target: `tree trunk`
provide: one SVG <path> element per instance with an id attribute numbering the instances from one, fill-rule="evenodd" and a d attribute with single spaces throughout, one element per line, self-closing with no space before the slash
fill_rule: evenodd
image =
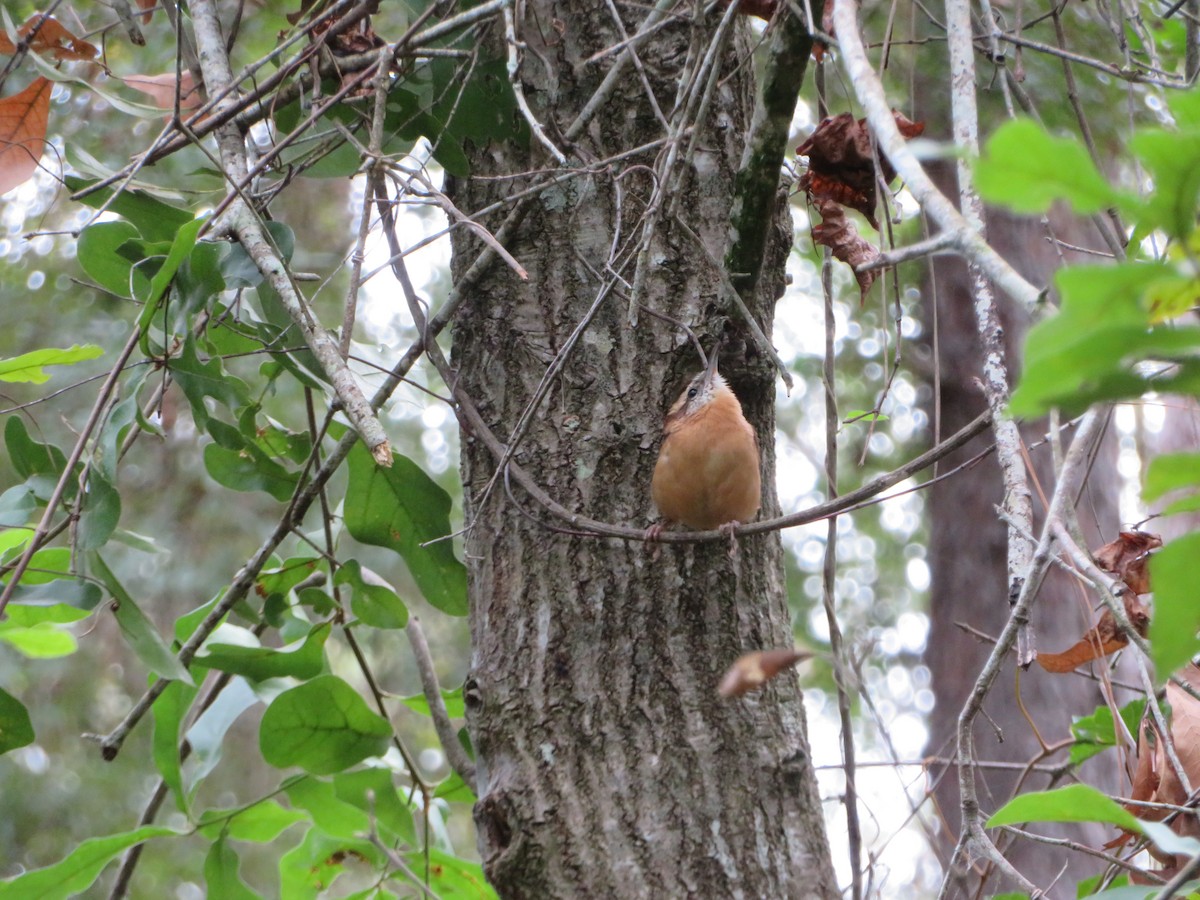
<path id="1" fill-rule="evenodd" d="M 477 827 L 486 874 L 503 897 L 832 897 L 837 895 L 811 761 L 798 682 L 790 675 L 741 700 L 722 700 L 715 690 L 725 668 L 747 650 L 793 644 L 778 534 L 743 539 L 734 559 L 724 543 L 661 546 L 575 536 L 534 522 L 516 504 L 546 523 L 555 521 L 518 488 L 486 490 L 497 460 L 465 431 L 462 458 L 473 650 L 466 692 L 469 728 L 478 758 Z M 652 189 L 657 147 L 539 193 L 508 248 L 530 273 L 526 283 L 496 263 L 461 309 L 454 329 L 454 360 L 460 384 L 499 439 L 506 442 L 553 358 L 596 300 L 608 265 L 632 284 L 638 238 Z M 631 328 L 625 291 L 606 297 L 530 423 L 514 459 L 562 505 L 596 519 L 643 527 L 653 521 L 649 487 L 666 407 L 700 361 L 679 328 L 645 314 Z M 748 350 L 737 314 L 724 308 L 710 262 L 666 211 L 657 227 L 642 304 L 693 326 L 708 347 L 728 321 L 730 334 L 720 358 L 763 447 L 763 515 L 775 515 L 772 370 Z M 556 140 L 587 102 L 613 61 L 580 62 L 623 39 L 604 4 L 528 2 L 522 37 L 529 45 L 520 72 L 533 111 Z M 675 209 L 718 260 L 724 255 L 734 178 L 752 108 L 751 69 L 740 41 L 721 59 L 721 77 Z M 638 75 L 633 66 L 601 111 L 568 152 L 576 160 L 600 159 L 663 137 Z M 681 19 L 639 48 L 642 68 L 669 118 L 683 67 L 703 54 L 719 16 L 691 25 Z M 480 148 L 472 155 L 473 176 L 523 174 L 554 164 L 534 139 L 526 149 L 509 143 Z M 784 222 L 770 250 L 753 312 L 769 333 L 790 233 Z M 529 178 L 489 182 L 474 177 L 455 186 L 457 204 L 468 212 L 527 186 Z M 470 233 L 455 232 L 456 278 L 481 247 Z"/>

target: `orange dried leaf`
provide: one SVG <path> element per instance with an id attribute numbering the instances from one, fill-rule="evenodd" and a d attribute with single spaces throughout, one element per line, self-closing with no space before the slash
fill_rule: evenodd
<path id="1" fill-rule="evenodd" d="M 0 194 L 6 193 L 29 179 L 35 172 L 42 154 L 47 128 L 52 83 L 44 77 L 39 77 L 20 93 L 0 100 Z"/>
<path id="2" fill-rule="evenodd" d="M 814 243 L 831 248 L 834 257 L 853 267 L 863 300 L 877 276 L 877 271 L 858 272 L 858 267 L 876 260 L 880 255 L 879 250 L 859 234 L 855 225 L 847 218 L 844 208 L 833 200 L 826 199 L 816 202 L 815 206 L 822 219 L 820 223 L 813 225 L 811 230 Z"/>
<path id="3" fill-rule="evenodd" d="M 32 34 L 28 47 L 33 51 L 49 55 L 58 60 L 91 60 L 97 56 L 98 50 L 94 45 L 74 35 L 52 16 L 37 14 L 28 19 L 17 31 L 19 37 L 24 40 Z M 0 31 L 0 53 L 9 54 L 15 53 L 16 48 L 5 32 Z"/>
<path id="4" fill-rule="evenodd" d="M 158 0 L 136 0 L 138 8 L 144 11 L 141 17 L 141 21 L 143 25 L 149 24 L 152 17 L 152 12 L 158 4 Z"/>
<path id="5" fill-rule="evenodd" d="M 149 96 L 154 105 L 161 109 L 174 110 L 176 77 L 174 72 L 157 75 L 132 75 L 124 77 L 122 81 L 128 86 Z M 186 110 L 195 108 L 201 105 L 201 99 L 195 85 L 195 81 L 190 71 L 185 70 L 180 80 L 180 110 Z"/>
<path id="6" fill-rule="evenodd" d="M 758 689 L 781 672 L 800 661 L 811 657 L 810 653 L 789 648 L 782 648 L 769 650 L 752 652 L 744 655 L 734 662 L 722 679 L 718 690 L 721 696 L 728 697 L 742 696 L 752 690 Z"/>

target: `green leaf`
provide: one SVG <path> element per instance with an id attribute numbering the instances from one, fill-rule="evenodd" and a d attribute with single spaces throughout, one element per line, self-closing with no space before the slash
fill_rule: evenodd
<path id="1" fill-rule="evenodd" d="M 297 765 L 314 774 L 328 774 L 344 770 L 366 758 L 384 753 L 393 734 L 390 724 L 371 710 L 350 685 L 335 676 L 323 675 L 277 696 L 264 714 L 260 729 L 260 746 L 264 759 L 272 765 L 282 768 Z"/>
<path id="2" fill-rule="evenodd" d="M 349 454 L 349 483 L 344 504 L 345 523 L 350 533 L 359 542 L 390 548 L 402 557 L 427 601 L 436 608 L 451 615 L 465 615 L 467 611 L 465 567 L 455 558 L 449 535 L 449 514 L 451 503 L 449 496 L 411 460 L 399 454 L 394 454 L 391 468 L 377 467 L 367 450 L 359 441 Z"/>
<path id="3" fill-rule="evenodd" d="M 50 866 L 27 872 L 9 881 L 0 883 L 0 900 L 59 900 L 82 892 L 93 884 L 107 864 L 130 847 L 153 838 L 176 835 L 175 831 L 167 827 L 148 825 L 126 833 L 84 840 L 63 860 Z"/>
<path id="4" fill-rule="evenodd" d="M 261 647 L 248 647 L 222 643 L 209 643 L 204 646 L 204 654 L 195 657 L 192 664 L 243 676 L 253 682 L 280 677 L 292 677 L 311 680 L 324 670 L 324 645 L 331 632 L 331 624 L 324 623 L 314 627 L 303 640 L 280 649 Z"/>
<path id="5" fill-rule="evenodd" d="M 89 562 L 98 579 L 105 585 L 115 600 L 114 613 L 121 631 L 137 657 L 154 673 L 169 680 L 177 680 L 189 685 L 194 684 L 190 674 L 167 645 L 152 623 L 139 608 L 98 553 L 89 553 Z"/>
<path id="6" fill-rule="evenodd" d="M 451 690 L 442 689 L 441 693 L 448 715 L 452 719 L 465 717 L 465 705 L 462 694 L 461 686 Z M 423 693 L 401 699 L 403 703 L 411 709 L 425 716 L 430 716 L 428 702 Z"/>
<path id="7" fill-rule="evenodd" d="M 129 241 L 137 241 L 140 237 L 136 228 L 127 222 L 119 221 L 97 222 L 81 231 L 76 245 L 78 258 L 83 269 L 96 283 L 116 296 L 128 298 L 145 296 L 149 292 L 150 281 L 143 267 L 136 266 L 118 250 Z"/>
<path id="8" fill-rule="evenodd" d="M 152 241 L 171 241 L 180 227 L 193 220 L 193 215 L 186 210 L 172 206 L 142 191 L 126 189 L 117 192 L 114 198 L 114 188 L 103 188 L 84 197 L 79 202 L 94 209 L 104 208 L 118 214 L 133 224 L 145 239 Z M 65 179 L 68 188 L 74 193 L 96 182 L 68 175 Z"/>
<path id="9" fill-rule="evenodd" d="M 153 717 L 152 755 L 156 766 L 166 785 L 171 791 L 179 810 L 186 815 L 189 807 L 187 794 L 184 789 L 181 757 L 179 748 L 182 724 L 198 691 L 197 687 L 173 680 L 154 702 L 151 709 Z"/>
<path id="10" fill-rule="evenodd" d="M 391 769 L 379 767 L 369 767 L 335 775 L 333 781 L 336 796 L 340 800 L 346 802 L 367 813 L 374 816 L 377 826 L 394 837 L 408 844 L 417 844 L 419 840 L 411 809 L 401 798 L 401 792 L 411 789 L 397 789 Z"/>
<path id="11" fill-rule="evenodd" d="M 298 473 L 292 472 L 270 458 L 251 443 L 236 451 L 227 449 L 213 443 L 204 448 L 204 462 L 206 470 L 218 484 L 231 489 L 245 492 L 264 491 L 280 502 L 288 501 L 300 479 Z"/>
<path id="12" fill-rule="evenodd" d="M 260 701 L 245 679 L 236 676 L 187 732 L 186 737 L 193 749 L 192 764 L 186 773 L 185 788 L 190 794 L 220 762 L 224 738 L 237 719 L 249 709 L 258 705 Z"/>
<path id="13" fill-rule="evenodd" d="M 0 529 L 13 529 L 24 525 L 30 521 L 31 515 L 37 507 L 37 496 L 33 488 L 28 484 L 18 484 L 0 494 Z"/>
<path id="14" fill-rule="evenodd" d="M 330 889 L 348 862 L 363 862 L 370 867 L 380 867 L 383 862 L 383 853 L 368 840 L 332 837 L 315 828 L 310 828 L 301 843 L 284 854 L 279 863 L 280 886 L 278 896 L 293 900 L 315 900 L 319 897 L 337 896 Z"/>
<path id="15" fill-rule="evenodd" d="M 74 345 L 70 348 L 64 349 L 47 348 L 26 353 L 16 357 L 0 359 L 0 381 L 12 382 L 45 383 L 50 377 L 43 367 L 54 365 L 70 365 L 78 362 L 97 358 L 103 354 L 103 349 L 95 345 Z"/>
<path id="16" fill-rule="evenodd" d="M 339 568 L 334 580 L 335 585 L 351 585 L 351 608 L 354 615 L 365 624 L 382 629 L 397 629 L 406 627 L 409 612 L 403 602 L 387 582 L 370 569 L 361 566 L 357 560 L 347 560 Z"/>
<path id="17" fill-rule="evenodd" d="M 259 843 L 270 843 L 291 826 L 308 818 L 301 812 L 285 808 L 273 800 L 267 798 L 244 809 L 234 810 L 210 810 L 204 814 L 198 827 L 199 832 L 211 840 L 224 833 L 231 839 Z"/>
<path id="18" fill-rule="evenodd" d="M 1197 198 L 1200 193 L 1200 132 L 1181 133 L 1150 129 L 1136 132 L 1129 143 L 1133 151 L 1144 162 L 1153 182 L 1154 188 L 1139 219 L 1134 241 L 1158 228 L 1180 241 L 1184 239 L 1196 228 Z"/>
<path id="19" fill-rule="evenodd" d="M 22 418 L 18 414 L 8 417 L 5 427 L 5 441 L 11 462 L 19 477 L 27 479 L 35 475 L 46 475 L 57 479 L 66 465 L 66 457 L 60 449 L 53 445 L 36 441 L 29 434 Z"/>
<path id="20" fill-rule="evenodd" d="M 28 627 L 41 623 L 70 624 L 85 618 L 91 614 L 90 610 L 60 603 L 17 603 L 13 602 L 5 609 L 10 621 L 21 626 Z"/>
<path id="21" fill-rule="evenodd" d="M 72 634 L 49 622 L 44 622 L 28 627 L 18 626 L 10 621 L 0 622 L 0 641 L 8 644 L 27 657 L 37 659 L 57 658 L 75 653 L 78 643 Z"/>
<path id="22" fill-rule="evenodd" d="M 1181 453 L 1161 454 L 1152 460 L 1149 465 L 1142 494 L 1143 500 L 1148 502 L 1159 499 L 1175 491 L 1183 491 L 1190 495 L 1196 495 L 1200 490 L 1200 453 Z M 1186 496 L 1165 507 L 1164 514 L 1195 509 L 1200 501 L 1200 496 Z"/>
<path id="23" fill-rule="evenodd" d="M 162 264 L 154 274 L 151 281 L 148 295 L 144 297 L 145 306 L 138 320 L 140 326 L 144 329 L 148 328 L 158 303 L 169 287 L 181 265 L 187 260 L 196 244 L 198 233 L 207 221 L 207 217 L 200 217 L 180 227 Z"/>
<path id="24" fill-rule="evenodd" d="M 287 594 L 298 584 L 310 576 L 317 568 L 321 561 L 318 557 L 294 557 L 288 559 L 280 566 L 262 571 L 257 582 L 257 589 L 264 597 L 276 594 Z"/>
<path id="25" fill-rule="evenodd" d="M 347 839 L 355 838 L 370 831 L 370 818 L 363 807 L 353 804 L 340 797 L 331 781 L 309 777 L 302 777 L 287 785 L 285 790 L 292 805 L 306 812 L 321 831 L 332 836 Z"/>
<path id="26" fill-rule="evenodd" d="M 476 799 L 474 791 L 456 772 L 452 772 L 449 777 L 436 786 L 434 797 L 451 802 L 474 803 Z"/>
<path id="27" fill-rule="evenodd" d="M 76 546 L 80 551 L 96 550 L 106 544 L 116 529 L 121 513 L 122 507 L 120 495 L 110 482 L 97 470 L 93 469 L 89 474 L 81 512 L 76 534 Z"/>
<path id="28" fill-rule="evenodd" d="M 190 335 L 185 340 L 180 354 L 169 361 L 169 368 L 175 381 L 187 398 L 191 407 L 194 421 L 199 429 L 207 431 L 210 417 L 205 398 L 211 398 L 228 409 L 236 411 L 249 402 L 248 390 L 244 382 L 224 370 L 221 360 L 214 358 L 204 363 L 199 359 L 195 338 Z"/>
<path id="29" fill-rule="evenodd" d="M 1020 213 L 1044 213 L 1057 198 L 1069 201 L 1077 214 L 1086 215 L 1115 205 L 1124 198 L 1099 172 L 1084 146 L 1075 139 L 1053 137 L 1030 119 L 1018 119 L 1001 125 L 988 141 L 983 155 L 975 167 L 976 186 L 983 199 L 1003 204 Z"/>
<path id="30" fill-rule="evenodd" d="M 1159 682 L 1164 681 L 1200 650 L 1200 642 L 1197 638 L 1197 631 L 1200 627 L 1200 604 L 1196 604 L 1194 568 L 1196 559 L 1200 556 L 1200 532 L 1192 532 L 1169 543 L 1150 558 L 1151 581 L 1154 587 L 1154 611 L 1149 630 L 1149 638 L 1156 677 Z"/>
<path id="31" fill-rule="evenodd" d="M 430 888 L 437 896 L 448 899 L 453 898 L 496 898 L 496 893 L 486 880 L 481 865 L 467 861 L 435 848 L 429 848 L 425 851 L 413 851 L 407 854 L 409 865 L 417 872 L 425 871 L 424 855 L 428 853 L 430 864 Z"/>
<path id="32" fill-rule="evenodd" d="M 22 703 L 0 687 L 0 755 L 34 742 L 35 736 L 29 715 Z"/>
<path id="33" fill-rule="evenodd" d="M 1116 729 L 1111 709 L 1106 705 L 1096 708 L 1092 715 L 1084 717 L 1073 717 L 1071 732 L 1075 742 L 1070 751 L 1070 761 L 1072 765 L 1077 765 L 1109 748 L 1117 745 Z M 1120 708 L 1120 715 L 1129 734 L 1136 735 L 1145 704 L 1143 699 L 1131 702 Z"/>
<path id="34" fill-rule="evenodd" d="M 205 860 L 204 871 L 208 897 L 235 900 L 258 900 L 258 895 L 245 884 L 239 875 L 240 860 L 222 835 L 213 843 Z"/>
<path id="35" fill-rule="evenodd" d="M 1142 833 L 1141 823 L 1118 803 L 1088 785 L 1076 784 L 1054 790 L 1026 793 L 1013 798 L 989 818 L 986 824 L 987 828 L 1031 822 L 1105 822 L 1136 833 Z"/>

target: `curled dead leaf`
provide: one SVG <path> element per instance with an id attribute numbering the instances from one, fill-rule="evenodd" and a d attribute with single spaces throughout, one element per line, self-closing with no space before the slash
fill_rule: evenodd
<path id="1" fill-rule="evenodd" d="M 92 60 L 98 55 L 98 49 L 92 44 L 77 37 L 52 16 L 36 13 L 17 29 L 18 37 L 23 40 L 29 38 L 29 47 L 32 51 L 48 55 L 57 60 Z M 15 53 L 16 47 L 6 33 L 0 30 L 0 53 L 7 54 Z"/>
<path id="2" fill-rule="evenodd" d="M 1164 819 L 1170 810 L 1159 807 L 1142 805 L 1146 803 L 1178 806 L 1187 805 L 1188 794 L 1167 754 L 1162 735 L 1151 716 L 1147 716 L 1139 729 L 1136 766 L 1128 809 L 1139 818 L 1154 821 Z M 1166 698 L 1171 710 L 1170 738 L 1186 779 L 1193 785 L 1200 783 L 1200 701 L 1186 689 L 1169 681 L 1166 687 Z M 1169 823 L 1170 829 L 1181 836 L 1200 837 L 1200 823 L 1195 815 L 1178 815 Z M 1186 862 L 1188 857 L 1171 855 L 1149 846 L 1150 854 L 1168 867 L 1158 873 L 1173 871 Z M 1177 673 L 1177 677 L 1195 691 L 1200 692 L 1200 667 L 1190 664 Z M 1109 843 L 1118 845 L 1128 840 L 1126 835 Z"/>
<path id="3" fill-rule="evenodd" d="M 176 86 L 176 77 L 174 71 L 157 75 L 130 75 L 121 79 L 126 85 L 147 95 L 156 107 L 166 110 L 174 110 Z M 186 110 L 195 108 L 201 105 L 201 99 L 195 84 L 195 80 L 190 71 L 185 70 L 180 79 L 180 110 Z"/>
<path id="4" fill-rule="evenodd" d="M 759 688 L 783 671 L 801 661 L 812 657 L 811 653 L 790 648 L 781 648 L 748 653 L 742 656 L 732 664 L 723 677 L 718 689 L 719 694 L 724 697 L 737 697 Z"/>
<path id="5" fill-rule="evenodd" d="M 815 244 L 830 247 L 834 257 L 852 267 L 863 299 L 878 275 L 876 271 L 859 272 L 858 268 L 879 258 L 880 252 L 874 245 L 861 236 L 853 222 L 849 220 L 842 205 L 827 199 L 815 202 L 815 208 L 822 218 L 821 222 L 812 226 L 812 236 Z"/>
<path id="6" fill-rule="evenodd" d="M 26 181 L 35 173 L 43 151 L 47 127 L 50 101 L 53 85 L 47 78 L 39 77 L 21 92 L 13 96 L 0 99 L 0 196 Z"/>
<path id="7" fill-rule="evenodd" d="M 812 201 L 831 200 L 860 212 L 877 231 L 879 226 L 875 216 L 877 193 L 876 153 L 873 139 L 865 119 L 856 119 L 849 112 L 825 118 L 797 150 L 797 154 L 808 158 L 808 168 L 798 183 Z M 924 123 L 914 123 L 899 113 L 893 112 L 899 130 L 907 139 L 923 133 Z M 886 183 L 891 183 L 896 172 L 884 155 L 879 155 L 879 177 Z"/>
<path id="8" fill-rule="evenodd" d="M 776 0 L 742 0 L 737 10 L 737 14 L 757 17 L 765 21 L 770 21 L 777 8 Z M 727 8 L 733 0 L 721 0 L 721 8 Z"/>
<path id="9" fill-rule="evenodd" d="M 1053 673 L 1070 672 L 1084 663 L 1103 658 L 1126 646 L 1129 641 L 1128 636 L 1124 633 L 1110 610 L 1105 609 L 1095 627 L 1088 631 L 1079 642 L 1060 653 L 1039 653 L 1036 660 L 1044 670 Z M 1125 594 L 1122 598 L 1126 615 L 1134 629 L 1141 637 L 1145 637 L 1148 629 L 1149 619 L 1148 609 L 1135 595 Z"/>
<path id="10" fill-rule="evenodd" d="M 1139 531 L 1123 532 L 1117 538 L 1093 553 L 1100 568 L 1118 577 L 1136 594 L 1147 593 L 1151 590 L 1148 567 L 1148 561 L 1153 550 L 1162 547 L 1162 536 Z"/>

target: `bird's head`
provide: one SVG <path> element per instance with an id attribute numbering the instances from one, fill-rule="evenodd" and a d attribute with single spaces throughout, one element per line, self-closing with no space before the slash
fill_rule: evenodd
<path id="1" fill-rule="evenodd" d="M 709 359 L 707 367 L 693 378 L 668 411 L 667 421 L 678 420 L 694 414 L 709 404 L 722 390 L 728 393 L 729 389 L 724 379 L 717 371 L 718 348 L 714 347 Z"/>

